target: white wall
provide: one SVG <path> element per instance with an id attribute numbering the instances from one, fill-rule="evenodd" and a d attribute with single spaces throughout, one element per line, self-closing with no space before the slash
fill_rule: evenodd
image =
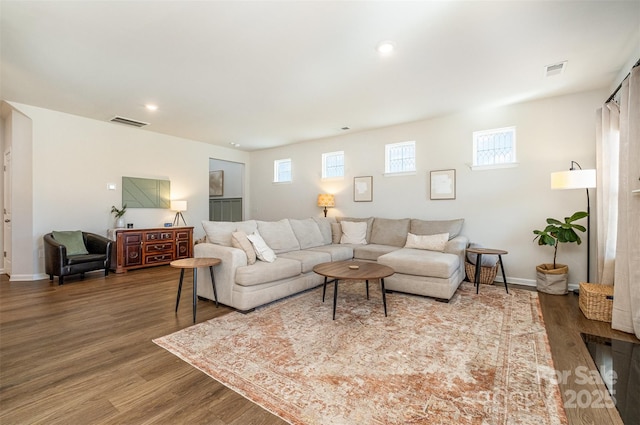
<path id="1" fill-rule="evenodd" d="M 28 237 L 28 247 L 13 246 L 14 272 L 26 280 L 44 277 L 44 263 L 41 257 L 42 235 L 53 230 L 71 230 L 80 229 L 104 235 L 114 224 L 114 218 L 110 211 L 112 205 L 121 206 L 121 176 L 170 179 L 171 183 L 172 199 L 188 200 L 188 210 L 184 214 L 187 224 L 194 226 L 195 238 L 204 235 L 200 222 L 208 218 L 208 184 L 209 158 L 218 158 L 247 164 L 249 157 L 247 153 L 204 143 L 160 134 L 145 130 L 94 120 L 18 103 L 9 103 L 31 120 L 33 129 L 32 164 L 20 163 L 14 154 L 13 170 L 32 169 L 32 183 L 20 184 L 16 189 L 33 200 L 32 230 L 27 226 L 13 226 L 13 241 Z M 175 213 L 165 209 L 128 209 L 125 217 L 127 222 L 134 223 L 135 227 L 156 227 L 172 221 Z M 30 258 L 27 266 L 16 271 L 16 260 L 20 258 Z M 117 191 L 107 190 L 107 183 L 116 183 Z"/>
<path id="2" fill-rule="evenodd" d="M 251 218 L 268 220 L 290 217 L 321 216 L 321 209 L 316 206 L 317 193 L 336 193 L 336 208 L 328 210 L 330 216 L 377 216 L 391 218 L 411 217 L 429 219 L 465 218 L 464 233 L 473 241 L 510 251 L 504 258 L 508 280 L 530 284 L 535 281 L 535 265 L 552 260 L 552 247 L 540 247 L 533 241 L 533 229 L 543 228 L 547 217 L 562 218 L 579 210 L 586 210 L 586 195 L 584 191 L 551 191 L 550 186 L 550 172 L 568 170 L 571 160 L 577 161 L 584 168 L 595 168 L 595 111 L 609 94 L 601 90 L 502 107 L 485 109 L 371 131 L 348 133 L 342 136 L 251 153 Z M 515 168 L 474 171 L 469 168 L 472 158 L 472 131 L 516 125 L 517 129 L 517 153 L 519 165 Z M 384 144 L 415 139 L 417 148 L 417 174 L 408 176 L 384 177 Z M 455 169 L 457 178 L 457 200 L 430 200 L 428 192 L 429 170 Z M 586 245 L 565 245 L 559 247 L 559 261 L 570 265 L 569 282 L 575 284 L 586 279 Z M 343 180 L 321 180 L 321 153 L 344 149 L 346 176 Z M 353 202 L 353 176 L 373 176 L 373 202 Z M 293 183 L 288 184 L 272 184 L 273 160 L 292 158 Z M 592 248 L 594 245 L 596 220 L 594 215 L 592 221 Z M 592 193 L 592 215 L 595 211 L 595 193 Z"/>

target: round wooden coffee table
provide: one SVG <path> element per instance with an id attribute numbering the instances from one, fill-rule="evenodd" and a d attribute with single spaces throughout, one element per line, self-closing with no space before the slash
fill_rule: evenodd
<path id="1" fill-rule="evenodd" d="M 334 285 L 333 316 L 333 320 L 335 320 L 338 286 L 339 280 L 365 280 L 366 284 L 367 298 L 369 298 L 368 283 L 369 279 L 380 279 L 385 318 L 387 315 L 386 298 L 384 284 L 384 278 L 395 274 L 394 270 L 390 267 L 374 263 L 348 260 L 350 261 L 332 262 L 322 263 L 314 266 L 313 271 L 318 274 L 324 276 L 323 297 L 323 303 L 325 298 L 327 282 L 329 278 L 333 279 Z"/>
<path id="2" fill-rule="evenodd" d="M 202 267 L 208 267 L 210 271 L 216 307 L 218 307 L 217 295 L 213 270 L 213 266 L 220 264 L 221 260 L 218 258 L 185 258 L 183 259 L 175 260 L 170 263 L 170 266 L 176 268 L 180 268 L 180 277 L 177 295 L 175 312 L 177 313 L 180 299 L 184 273 L 184 269 L 193 269 L 193 322 L 196 322 L 197 290 L 197 268 Z"/>

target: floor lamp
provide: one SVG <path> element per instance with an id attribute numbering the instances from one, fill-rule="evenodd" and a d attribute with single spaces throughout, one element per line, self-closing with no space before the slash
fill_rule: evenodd
<path id="1" fill-rule="evenodd" d="M 557 172 L 551 173 L 551 189 L 585 189 L 587 197 L 587 256 L 587 282 L 590 282 L 590 224 L 591 218 L 590 209 L 589 188 L 596 188 L 596 169 L 591 169 L 583 170 L 577 162 L 571 160 L 571 165 L 568 171 Z M 578 167 L 578 169 L 574 168 L 574 165 Z"/>

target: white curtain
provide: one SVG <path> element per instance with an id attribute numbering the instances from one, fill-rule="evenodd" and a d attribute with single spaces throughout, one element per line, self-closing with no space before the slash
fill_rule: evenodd
<path id="1" fill-rule="evenodd" d="M 596 132 L 596 156 L 597 184 L 596 188 L 597 210 L 597 283 L 612 285 L 614 281 L 614 271 L 617 235 L 619 155 L 619 106 L 614 102 L 609 102 L 597 111 Z"/>
<path id="2" fill-rule="evenodd" d="M 620 90 L 620 127 L 619 166 L 618 221 L 614 281 L 614 293 L 612 327 L 625 332 L 634 333 L 640 339 L 640 66 L 636 66 L 631 72 L 629 77 L 624 81 Z"/>

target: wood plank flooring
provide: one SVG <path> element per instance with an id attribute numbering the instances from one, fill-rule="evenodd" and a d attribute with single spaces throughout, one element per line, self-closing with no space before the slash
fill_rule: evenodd
<path id="1" fill-rule="evenodd" d="M 285 422 L 235 393 L 156 345 L 151 340 L 192 325 L 191 271 L 185 271 L 185 281 L 178 315 L 174 313 L 179 270 L 164 266 L 104 277 L 101 272 L 87 274 L 84 280 L 74 276 L 68 277 L 62 287 L 47 280 L 9 283 L 7 275 L 0 276 L 0 424 L 165 424 L 261 425 L 281 424 Z M 580 339 L 579 331 L 631 340 L 627 334 L 612 332 L 606 323 L 588 321 L 580 314 L 575 296 L 547 296 L 540 294 L 556 370 L 572 370 L 581 365 L 594 368 L 588 353 Z M 597 409 L 567 409 L 571 424 L 622 424 L 615 409 Z M 227 313 L 231 310 L 223 305 L 216 309 L 214 302 L 198 301 L 197 321 L 201 322 Z M 561 390 L 575 388 L 575 383 L 568 381 Z"/>

